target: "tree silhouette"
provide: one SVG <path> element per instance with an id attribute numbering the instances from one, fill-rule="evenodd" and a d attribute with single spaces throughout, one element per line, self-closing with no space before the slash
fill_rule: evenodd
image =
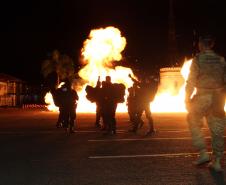
<path id="1" fill-rule="evenodd" d="M 74 79 L 75 75 L 74 73 L 75 73 L 73 60 L 67 55 L 61 55 L 59 51 L 58 50 L 54 50 L 52 53 L 50 58 L 43 61 L 41 68 L 41 71 L 44 77 L 48 87 L 52 90 L 52 91 L 56 89 L 59 84 L 59 82 L 67 79 L 71 81 Z"/>

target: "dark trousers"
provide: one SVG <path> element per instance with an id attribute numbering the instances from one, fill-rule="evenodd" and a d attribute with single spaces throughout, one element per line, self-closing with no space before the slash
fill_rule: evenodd
<path id="1" fill-rule="evenodd" d="M 102 112 L 103 112 L 103 120 L 104 124 L 107 128 L 108 132 L 116 132 L 116 121 L 115 116 L 117 105 L 118 104 L 111 104 L 107 106 L 106 105 L 106 109 L 105 107 Z"/>
<path id="2" fill-rule="evenodd" d="M 61 107 L 59 107 L 59 113 L 57 122 L 57 126 L 61 126 L 59 125 L 63 124 L 63 120 L 62 111 L 63 111 Z"/>
<path id="3" fill-rule="evenodd" d="M 96 105 L 96 120 L 95 125 L 99 125 L 100 124 L 101 114 L 100 106 L 97 104 Z"/>
<path id="4" fill-rule="evenodd" d="M 74 127 L 74 123 L 76 118 L 76 107 L 72 106 L 74 107 L 63 107 L 62 110 L 62 114 L 63 126 L 64 128 L 68 128 L 70 125 L 70 128 L 73 128 Z"/>
<path id="5" fill-rule="evenodd" d="M 141 119 L 143 112 L 145 112 L 146 119 L 148 120 L 149 131 L 153 131 L 154 130 L 153 119 L 151 115 L 150 107 L 150 103 L 146 104 L 144 104 L 138 112 L 137 114 L 137 118 L 142 124 L 143 120 Z"/>

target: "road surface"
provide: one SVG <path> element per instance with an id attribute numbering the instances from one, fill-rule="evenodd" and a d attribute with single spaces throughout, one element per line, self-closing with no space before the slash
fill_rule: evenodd
<path id="1" fill-rule="evenodd" d="M 186 114 L 154 114 L 155 127 L 159 131 L 153 136 L 145 136 L 146 125 L 136 134 L 128 133 L 127 131 L 129 126 L 127 114 L 117 114 L 117 136 L 106 136 L 100 131 L 94 128 L 95 114 L 77 114 L 77 130 L 75 134 L 67 135 L 64 130 L 55 128 L 55 124 L 57 119 L 57 113 L 39 110 L 13 109 L 0 109 L 0 140 L 1 144 L 0 161 L 0 185 L 201 185 L 224 184 L 224 179 L 225 173 L 215 173 L 205 166 L 198 168 L 192 165 L 192 161 L 196 159 L 197 151 L 193 148 L 186 121 Z M 203 130 L 206 137 L 209 152 L 211 152 L 211 146 L 209 132 L 206 125 Z M 226 172 L 226 159 L 223 163 Z"/>

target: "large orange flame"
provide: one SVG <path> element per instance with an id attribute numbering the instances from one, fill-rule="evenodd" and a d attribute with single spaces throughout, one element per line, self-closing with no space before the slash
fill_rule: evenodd
<path id="1" fill-rule="evenodd" d="M 53 96 L 52 96 L 51 92 L 50 92 L 46 93 L 46 94 L 44 98 L 45 99 L 45 103 L 48 105 L 46 106 L 48 110 L 55 112 L 59 110 L 60 109 L 56 106 L 55 105 L 53 100 Z M 61 82 L 58 86 L 59 89 L 63 84 L 64 86 L 64 82 Z"/>
<path id="2" fill-rule="evenodd" d="M 121 54 L 124 49 L 126 45 L 126 41 L 125 37 L 122 37 L 120 30 L 114 27 L 108 27 L 104 28 L 96 29 L 92 30 L 88 38 L 84 43 L 81 53 L 83 58 L 82 62 L 85 66 L 78 73 L 85 83 L 80 87 L 80 86 L 76 88 L 79 96 L 79 102 L 77 108 L 77 112 L 95 112 L 96 108 L 95 103 L 92 103 L 87 100 L 86 97 L 85 87 L 88 85 L 95 86 L 97 82 L 99 75 L 102 82 L 106 76 L 111 76 L 112 82 L 115 83 L 123 83 L 127 88 L 132 86 L 133 82 L 129 77 L 129 73 L 134 77 L 132 70 L 128 68 L 122 66 L 118 66 L 114 67 L 114 64 L 122 59 L 122 54 Z M 55 108 L 51 95 L 47 93 L 46 98 L 46 103 L 50 104 L 47 108 L 52 111 L 57 110 L 57 107 Z M 125 103 L 123 103 L 118 105 L 117 112 L 126 112 L 127 108 Z"/>
<path id="3" fill-rule="evenodd" d="M 160 86 L 159 86 L 157 94 L 152 104 L 151 105 L 151 110 L 154 112 L 186 112 L 185 103 L 184 104 L 185 92 L 185 86 L 186 80 L 190 71 L 190 67 L 192 62 L 192 60 L 188 60 L 190 61 L 185 61 L 182 68 L 180 72 L 183 78 L 183 82 L 181 86 L 177 87 L 179 92 L 175 93 L 175 88 L 174 86 L 175 84 L 171 82 L 172 83 L 167 83 L 163 85 L 160 80 Z"/>
<path id="4" fill-rule="evenodd" d="M 95 86 L 99 75 L 102 82 L 107 75 L 111 76 L 113 83 L 123 83 L 127 88 L 133 85 L 133 81 L 127 76 L 130 74 L 134 76 L 131 69 L 120 66 L 114 67 L 114 63 L 116 63 L 122 59 L 122 52 L 126 45 L 126 41 L 125 37 L 122 37 L 120 30 L 114 27 L 106 27 L 108 28 L 103 28 L 92 30 L 88 38 L 85 42 L 81 52 L 83 59 L 82 61 L 85 66 L 78 72 L 79 76 L 83 79 L 84 83 L 80 86 L 76 88 L 79 96 L 79 100 L 77 108 L 77 112 L 95 112 L 96 107 L 95 103 L 92 103 L 86 99 L 86 94 L 85 89 L 86 85 Z M 178 77 L 182 79 L 180 83 L 176 84 L 176 89 L 175 87 L 175 83 L 169 79 L 173 76 L 166 76 L 171 74 L 170 70 L 174 68 L 169 68 L 163 73 L 165 74 L 164 79 L 166 79 L 165 83 L 161 79 L 158 91 L 156 96 L 151 106 L 152 112 L 186 112 L 184 101 L 185 93 L 185 82 L 188 76 L 190 67 L 192 60 L 188 60 L 190 61 L 185 61 L 183 67 L 178 69 Z M 54 111 L 59 110 L 54 105 L 51 94 L 48 93 L 45 98 L 48 105 L 49 103 L 48 109 Z M 127 112 L 126 102 L 118 105 L 117 112 Z M 162 72 L 160 69 L 160 73 Z"/>
<path id="5" fill-rule="evenodd" d="M 87 65 L 79 71 L 79 75 L 82 79 L 86 81 L 86 83 L 80 92 L 78 92 L 80 100 L 77 109 L 78 112 L 95 112 L 95 104 L 90 102 L 86 99 L 86 95 L 85 90 L 86 85 L 90 85 L 94 87 L 96 85 L 99 75 L 102 82 L 106 76 L 111 76 L 112 82 L 115 83 L 123 83 L 127 88 L 133 85 L 133 81 L 127 76 L 130 74 L 134 76 L 132 70 L 129 68 L 118 66 L 114 68 L 114 64 L 122 59 L 122 55 L 121 53 L 124 49 L 126 45 L 126 41 L 125 37 L 122 37 L 120 30 L 114 27 L 109 27 L 105 28 L 96 29 L 91 31 L 88 39 L 84 43 L 84 45 L 82 49 L 83 63 Z M 125 103 L 118 105 L 117 112 L 125 112 L 127 109 Z"/>

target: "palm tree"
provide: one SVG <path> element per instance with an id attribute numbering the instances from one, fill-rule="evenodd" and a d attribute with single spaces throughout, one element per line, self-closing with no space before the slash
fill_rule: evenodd
<path id="1" fill-rule="evenodd" d="M 51 55 L 51 58 L 43 61 L 41 69 L 41 71 L 51 91 L 55 90 L 59 84 L 60 81 L 68 79 L 68 80 L 72 81 L 74 78 L 74 65 L 73 61 L 69 56 L 65 55 L 61 55 L 59 51 L 58 50 L 54 50 Z"/>
<path id="2" fill-rule="evenodd" d="M 56 70 L 59 63 L 60 58 L 60 54 L 58 50 L 54 50 L 51 54 L 51 56 L 50 58 L 43 61 L 41 68 L 41 72 L 43 75 L 47 84 L 47 85 L 50 89 L 52 91 L 56 88 L 59 83 L 59 75 L 58 75 Z"/>
<path id="3" fill-rule="evenodd" d="M 62 55 L 57 66 L 56 67 L 56 71 L 59 77 L 59 79 L 60 81 L 68 79 L 70 81 L 72 81 L 75 77 L 75 73 L 73 60 L 67 55 Z"/>

